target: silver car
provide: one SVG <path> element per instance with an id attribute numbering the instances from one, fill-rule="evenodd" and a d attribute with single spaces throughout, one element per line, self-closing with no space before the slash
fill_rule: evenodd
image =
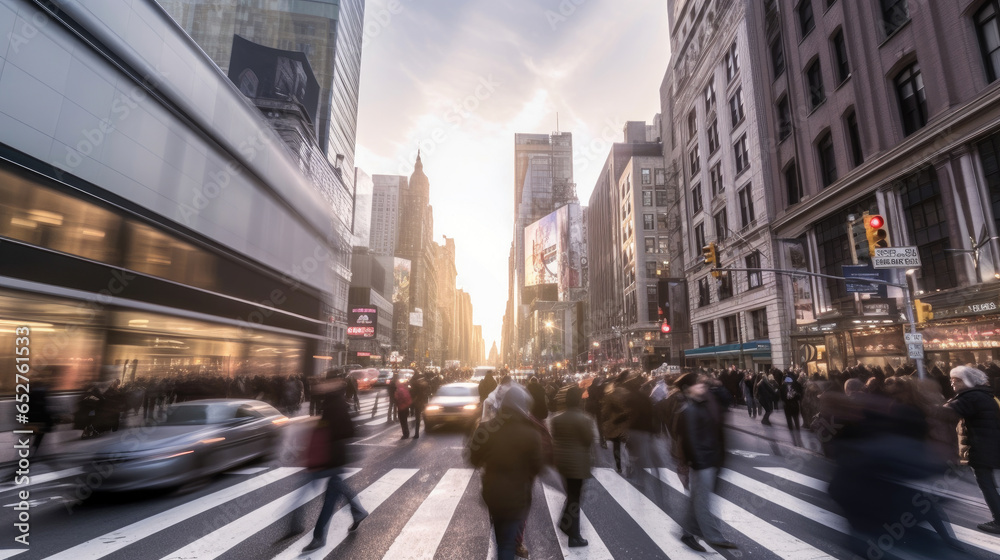
<path id="1" fill-rule="evenodd" d="M 424 411 L 425 424 L 428 430 L 437 425 L 448 422 L 461 422 L 470 424 L 480 417 L 481 411 L 479 399 L 478 384 L 465 382 L 448 384 L 441 386 L 428 403 Z"/>
<path id="2" fill-rule="evenodd" d="M 189 481 L 219 473 L 238 465 L 271 454 L 280 443 L 283 429 L 289 419 L 269 404 L 256 400 L 206 399 L 170 405 L 164 420 L 151 422 L 147 427 L 119 431 L 108 439 L 93 442 L 101 447 L 93 457 L 94 465 L 104 478 L 97 490 L 112 491 L 178 487 Z"/>

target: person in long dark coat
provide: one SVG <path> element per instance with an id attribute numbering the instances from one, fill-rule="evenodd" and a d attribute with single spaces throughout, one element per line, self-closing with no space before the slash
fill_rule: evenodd
<path id="1" fill-rule="evenodd" d="M 520 385 L 513 384 L 505 396 L 498 416 L 479 426 L 470 442 L 470 460 L 473 466 L 483 469 L 482 480 L 482 494 L 494 526 L 499 560 L 514 560 L 517 546 L 517 535 L 528 515 L 531 504 L 532 490 L 535 479 L 543 467 L 543 457 L 541 437 L 529 418 L 532 401 L 530 394 Z"/>
<path id="2" fill-rule="evenodd" d="M 526 387 L 533 400 L 531 413 L 538 421 L 543 421 L 547 418 L 549 413 L 547 403 L 547 397 L 545 389 L 538 380 L 537 377 L 531 377 Z"/>
<path id="3" fill-rule="evenodd" d="M 489 370 L 479 384 L 478 390 L 480 398 L 480 403 L 483 403 L 496 388 L 498 384 L 493 375 L 493 371 Z"/>
<path id="4" fill-rule="evenodd" d="M 571 387 L 566 393 L 566 410 L 552 419 L 552 437 L 556 467 L 564 479 L 567 498 L 560 520 L 559 527 L 569 538 L 569 547 L 578 547 L 587 546 L 588 542 L 582 537 L 580 529 L 580 513 L 583 484 L 586 479 L 591 478 L 591 450 L 595 436 L 593 422 L 580 408 L 583 390 L 578 387 Z"/>
<path id="5" fill-rule="evenodd" d="M 991 521 L 977 525 L 980 530 L 1000 535 L 1000 497 L 996 480 L 996 472 L 1000 467 L 1000 406 L 995 399 L 986 374 L 977 369 L 961 365 L 951 370 L 950 375 L 956 396 L 944 404 L 960 417 L 959 430 L 960 456 L 963 462 L 967 462 L 973 470 L 979 486 L 993 517 Z"/>

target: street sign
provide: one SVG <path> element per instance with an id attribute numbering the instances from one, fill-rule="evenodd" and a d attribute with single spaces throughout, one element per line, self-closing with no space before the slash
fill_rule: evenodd
<path id="1" fill-rule="evenodd" d="M 907 344 L 922 344 L 923 342 L 922 333 L 904 333 L 904 339 Z"/>
<path id="2" fill-rule="evenodd" d="M 912 359 L 924 359 L 924 351 L 922 343 L 919 344 L 907 344 L 908 350 L 908 357 Z"/>
<path id="3" fill-rule="evenodd" d="M 870 266 L 866 265 L 842 265 L 842 273 L 845 278 L 861 280 L 873 279 L 878 280 L 887 281 L 886 273 L 874 269 Z M 878 294 L 882 297 L 886 297 L 886 285 L 882 284 L 863 282 L 852 282 L 847 279 L 846 286 L 847 293 Z"/>
<path id="4" fill-rule="evenodd" d="M 917 247 L 909 246 L 911 247 L 901 247 L 875 248 L 875 254 L 872 260 L 874 268 L 916 268 L 921 266 L 921 261 Z"/>

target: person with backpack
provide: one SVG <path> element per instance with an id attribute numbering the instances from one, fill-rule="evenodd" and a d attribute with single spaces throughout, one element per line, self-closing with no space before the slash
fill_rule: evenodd
<path id="1" fill-rule="evenodd" d="M 789 376 L 785 378 L 780 390 L 780 397 L 785 406 L 784 410 L 787 424 L 790 430 L 800 430 L 800 404 L 803 397 L 803 389 L 801 385 L 791 377 Z"/>

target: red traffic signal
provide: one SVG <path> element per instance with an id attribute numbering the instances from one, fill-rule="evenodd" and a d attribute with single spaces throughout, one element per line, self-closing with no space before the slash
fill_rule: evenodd
<path id="1" fill-rule="evenodd" d="M 871 228 L 878 229 L 884 227 L 885 222 L 882 216 L 878 215 L 874 215 L 869 218 L 869 225 Z"/>
<path id="2" fill-rule="evenodd" d="M 661 324 L 661 332 L 665 334 L 669 334 L 671 330 L 671 326 L 666 322 L 665 322 Z"/>

